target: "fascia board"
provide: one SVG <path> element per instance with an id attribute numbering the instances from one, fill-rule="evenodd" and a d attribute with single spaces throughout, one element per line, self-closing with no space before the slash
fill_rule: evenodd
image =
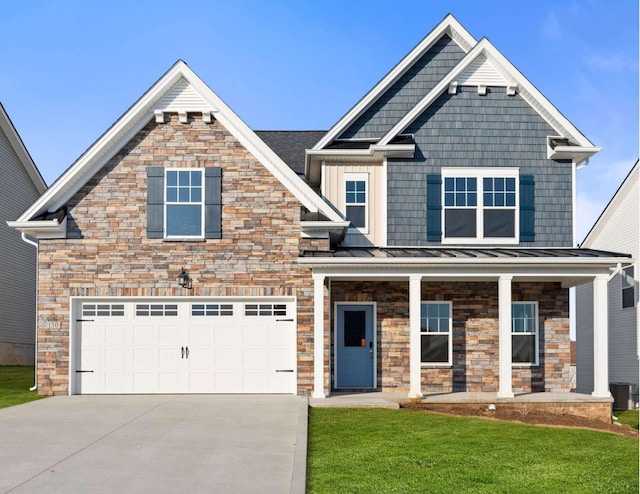
<path id="1" fill-rule="evenodd" d="M 66 238 L 67 220 L 67 216 L 60 222 L 54 219 L 53 220 L 37 221 L 27 221 L 23 222 L 19 221 L 8 221 L 6 222 L 8 226 L 35 238 Z"/>
<path id="2" fill-rule="evenodd" d="M 337 122 L 313 148 L 315 150 L 323 148 L 327 145 L 341 133 L 361 115 L 388 89 L 428 50 L 445 34 L 449 34 L 464 52 L 468 52 L 477 42 L 471 35 L 452 15 L 448 14 L 441 22 L 386 75 L 348 112 Z"/>
<path id="3" fill-rule="evenodd" d="M 30 155 L 16 129 L 2 104 L 0 102 L 0 127 L 9 141 L 14 151 L 31 179 L 39 194 L 41 194 L 47 189 L 47 185 Z"/>
<path id="4" fill-rule="evenodd" d="M 417 118 L 448 88 L 449 84 L 462 74 L 478 57 L 484 55 L 503 75 L 508 80 L 512 81 L 518 85 L 518 92 L 529 105 L 552 127 L 561 135 L 575 139 L 582 147 L 590 149 L 593 154 L 599 151 L 572 123 L 553 106 L 549 100 L 545 97 L 519 72 L 517 68 L 502 55 L 490 42 L 487 38 L 483 38 L 451 71 L 390 130 L 377 144 L 382 145 L 388 144 L 396 135 L 402 132 Z"/>

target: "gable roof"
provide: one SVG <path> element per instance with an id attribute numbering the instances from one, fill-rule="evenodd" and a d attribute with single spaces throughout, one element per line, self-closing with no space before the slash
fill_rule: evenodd
<path id="1" fill-rule="evenodd" d="M 0 102 L 0 129 L 6 136 L 9 142 L 31 180 L 38 191 L 41 195 L 45 191 L 47 187 L 43 178 L 27 150 L 24 144 L 2 104 Z"/>
<path id="2" fill-rule="evenodd" d="M 384 77 L 352 108 L 338 121 L 312 149 L 317 150 L 322 149 L 339 136 L 369 108 L 441 38 L 446 34 L 454 40 L 466 54 L 477 42 L 452 15 L 448 14 L 437 26 Z"/>
<path id="3" fill-rule="evenodd" d="M 603 210 L 589 231 L 580 245 L 582 247 L 589 245 L 610 216 L 614 212 L 616 208 L 630 192 L 633 187 L 633 185 L 638 183 L 640 171 L 639 170 L 639 161 L 637 160 L 621 184 Z"/>
<path id="4" fill-rule="evenodd" d="M 487 78 L 494 84 L 512 88 L 517 91 L 524 100 L 561 136 L 574 140 L 577 144 L 576 151 L 581 151 L 588 157 L 601 149 L 596 147 L 560 112 L 551 103 L 527 78 L 493 46 L 487 38 L 483 38 L 466 55 L 460 62 L 389 131 L 386 135 L 382 137 L 378 144 L 383 146 L 390 143 L 392 139 L 401 133 L 453 84 L 460 83 L 477 85 L 481 81 L 480 77 Z"/>
<path id="5" fill-rule="evenodd" d="M 264 142 L 292 169 L 299 175 L 305 174 L 305 150 L 310 148 L 320 139 L 325 135 L 326 131 L 255 131 L 256 135 Z"/>
<path id="6" fill-rule="evenodd" d="M 182 112 L 193 111 L 202 112 L 205 119 L 215 118 L 303 204 L 309 211 L 321 213 L 332 221 L 342 222 L 340 215 L 317 195 L 296 173 L 237 116 L 182 60 L 178 61 L 93 144 L 78 159 L 41 197 L 14 222 L 15 226 L 33 219 L 42 213 L 55 211 L 65 205 L 72 196 L 98 172 L 109 160 L 155 116 L 156 120 L 162 121 L 164 112 Z"/>

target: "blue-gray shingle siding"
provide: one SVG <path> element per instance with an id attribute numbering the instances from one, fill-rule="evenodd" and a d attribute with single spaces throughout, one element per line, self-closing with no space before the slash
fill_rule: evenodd
<path id="1" fill-rule="evenodd" d="M 339 138 L 380 138 L 385 134 L 463 58 L 465 53 L 449 36 L 445 34 L 362 115 L 342 134 Z"/>
<path id="2" fill-rule="evenodd" d="M 546 159 L 546 136 L 558 134 L 519 95 L 507 96 L 504 88 L 488 88 L 487 96 L 479 96 L 475 87 L 459 88 L 456 95 L 443 94 L 405 131 L 414 134 L 417 148 L 414 158 L 409 160 L 389 159 L 388 174 L 388 245 L 395 246 L 437 245 L 440 243 L 427 241 L 427 220 L 426 191 L 428 174 L 440 174 L 443 167 L 519 167 L 521 175 L 533 175 L 535 182 L 535 242 L 521 242 L 522 247 L 572 247 L 572 167 L 569 161 L 555 161 Z"/>

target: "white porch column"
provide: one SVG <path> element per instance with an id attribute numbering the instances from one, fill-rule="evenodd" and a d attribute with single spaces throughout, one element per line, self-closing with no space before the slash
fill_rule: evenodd
<path id="1" fill-rule="evenodd" d="M 600 275 L 595 277 L 593 285 L 594 287 L 593 300 L 594 322 L 593 330 L 594 338 L 594 390 L 592 395 L 596 397 L 610 397 L 608 378 L 608 275 Z"/>
<path id="2" fill-rule="evenodd" d="M 312 395 L 313 398 L 325 398 L 324 385 L 324 284 L 325 276 L 321 274 L 313 274 L 314 286 L 314 387 Z"/>
<path id="3" fill-rule="evenodd" d="M 419 275 L 411 275 L 409 279 L 409 294 L 410 338 L 409 342 L 410 350 L 410 369 L 409 398 L 415 398 L 422 397 L 421 384 L 421 340 L 420 336 L 421 318 L 421 283 L 422 277 Z"/>
<path id="4" fill-rule="evenodd" d="M 501 398 L 510 398 L 514 397 L 512 386 L 512 341 L 511 337 L 512 329 L 512 322 L 511 307 L 512 303 L 511 276 L 500 276 L 498 283 L 499 313 L 499 388 L 497 396 Z"/>

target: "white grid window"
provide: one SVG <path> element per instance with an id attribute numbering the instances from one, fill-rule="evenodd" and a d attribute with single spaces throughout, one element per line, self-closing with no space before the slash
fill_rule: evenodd
<path id="1" fill-rule="evenodd" d="M 452 311 L 450 302 L 422 302 L 421 307 L 421 362 L 425 364 L 451 364 L 452 358 Z"/>
<path id="2" fill-rule="evenodd" d="M 192 316 L 233 316 L 233 304 L 191 304 L 191 312 Z"/>
<path id="3" fill-rule="evenodd" d="M 95 304 L 93 303 L 89 304 L 85 303 L 82 307 L 82 313 L 83 317 L 113 317 L 124 316 L 124 304 Z"/>
<path id="4" fill-rule="evenodd" d="M 177 304 L 136 304 L 136 316 L 142 317 L 151 316 L 178 316 L 178 309 Z"/>
<path id="5" fill-rule="evenodd" d="M 245 316 L 286 316 L 287 314 L 286 304 L 245 304 Z"/>
<path id="6" fill-rule="evenodd" d="M 165 230 L 167 238 L 204 238 L 204 192 L 203 169 L 170 169 L 165 171 Z"/>
<path id="7" fill-rule="evenodd" d="M 538 360 L 538 307 L 537 302 L 512 302 L 512 363 L 517 364 L 537 364 Z"/>

